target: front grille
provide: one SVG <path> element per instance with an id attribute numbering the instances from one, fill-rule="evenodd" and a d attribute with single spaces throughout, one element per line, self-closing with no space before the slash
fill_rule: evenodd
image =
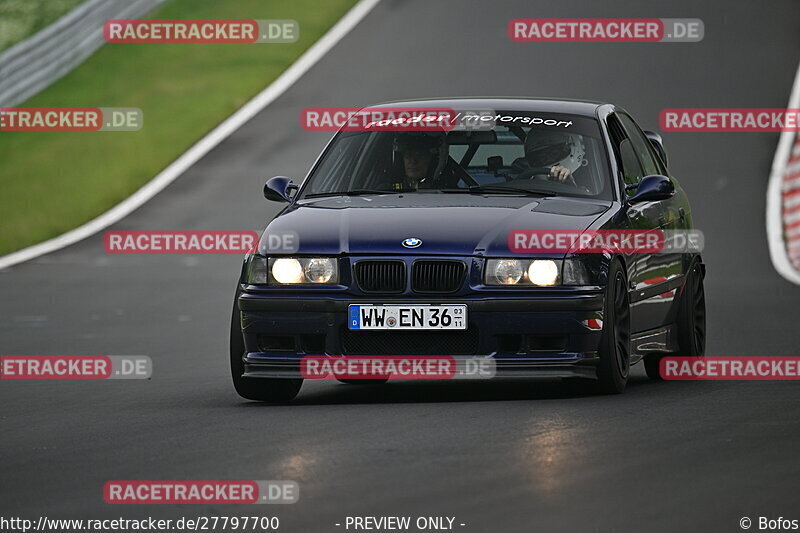
<path id="1" fill-rule="evenodd" d="M 452 331 L 352 331 L 348 329 L 341 330 L 341 347 L 343 355 L 475 355 L 478 351 L 478 343 L 479 337 L 477 329 L 473 327 L 466 330 Z"/>
<path id="2" fill-rule="evenodd" d="M 354 268 L 356 281 L 360 289 L 366 293 L 402 293 L 405 287 L 406 276 L 405 263 L 401 261 L 394 260 L 390 261 L 382 261 L 364 260 L 356 263 Z"/>
<path id="3" fill-rule="evenodd" d="M 461 261 L 417 260 L 412 267 L 412 287 L 415 292 L 434 293 L 447 293 L 457 291 L 462 285 L 466 268 L 465 264 Z"/>

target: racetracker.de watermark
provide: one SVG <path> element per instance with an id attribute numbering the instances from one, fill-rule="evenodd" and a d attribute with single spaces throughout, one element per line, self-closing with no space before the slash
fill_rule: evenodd
<path id="1" fill-rule="evenodd" d="M 105 483 L 103 490 L 104 501 L 109 504 L 293 504 L 299 500 L 299 486 L 296 481 L 286 480 L 275 481 L 255 480 L 113 480 Z"/>
<path id="2" fill-rule="evenodd" d="M 105 22 L 103 32 L 105 40 L 110 43 L 291 43 L 299 40 L 299 23 L 295 20 L 261 20 L 245 19 L 241 20 L 207 19 L 173 19 L 169 20 L 143 19 L 113 19 Z"/>
<path id="3" fill-rule="evenodd" d="M 446 108 L 423 108 L 401 107 L 370 109 L 346 107 L 321 107 L 303 109 L 300 116 L 301 128 L 310 131 L 399 131 L 417 130 L 446 131 L 454 128 L 456 112 L 452 109 Z"/>
<path id="4" fill-rule="evenodd" d="M 666 356 L 660 360 L 659 371 L 662 378 L 666 380 L 800 380 L 800 357 L 718 357 L 696 357 Z"/>
<path id="5" fill-rule="evenodd" d="M 0 108 L 0 131 L 137 131 L 143 127 L 143 114 L 140 108 L 91 108 L 47 107 L 35 108 Z"/>
<path id="6" fill-rule="evenodd" d="M 240 254 L 254 252 L 258 244 L 258 234 L 254 231 L 162 231 L 149 230 L 145 231 L 109 231 L 104 234 L 103 243 L 105 251 L 110 254 Z"/>
<path id="7" fill-rule="evenodd" d="M 703 233 L 699 230 L 665 230 L 652 229 L 648 230 L 512 230 L 508 236 L 508 249 L 516 253 L 623 253 L 627 254 L 640 253 L 654 254 L 693 253 L 702 251 L 705 243 Z"/>
<path id="8" fill-rule="evenodd" d="M 704 38 L 704 24 L 701 19 L 653 18 L 576 18 L 568 19 L 546 18 L 521 18 L 508 21 L 508 34 L 512 41 L 521 42 L 698 42 Z"/>
<path id="9" fill-rule="evenodd" d="M 0 380 L 36 380 L 41 379 L 58 380 L 141 379 L 149 379 L 152 375 L 152 359 L 147 356 L 110 356 L 102 355 L 96 356 L 32 355 L 6 355 L 0 357 Z"/>
<path id="10" fill-rule="evenodd" d="M 664 132 L 781 132 L 785 131 L 794 132 L 800 131 L 800 109 L 766 108 L 669 108 L 661 111 L 659 118 L 659 127 Z"/>
<path id="11" fill-rule="evenodd" d="M 496 373 L 496 361 L 491 358 L 484 358 L 449 356 L 358 356 L 336 357 L 324 356 L 304 356 L 301 360 L 301 376 L 307 379 L 474 379 L 492 379 Z"/>
<path id="12" fill-rule="evenodd" d="M 502 117 L 490 109 L 457 111 L 450 108 L 403 107 L 364 108 L 342 107 L 313 107 L 302 109 L 300 116 L 300 122 L 303 129 L 310 131 L 391 131 L 395 132 L 406 131 L 471 131 L 492 129 Z M 552 120 L 554 124 L 559 121 Z"/>
<path id="13" fill-rule="evenodd" d="M 142 533 L 167 532 L 184 533 L 188 531 L 210 531 L 214 532 L 233 531 L 261 532 L 266 531 L 280 531 L 280 519 L 276 516 L 267 516 L 259 514 L 258 516 L 246 516 L 207 515 L 201 514 L 197 516 L 182 516 L 178 518 L 165 519 L 148 516 L 140 518 L 89 518 L 73 519 L 55 518 L 41 515 L 35 520 L 18 517 L 8 517 L 0 516 L 0 530 L 4 533 L 55 532 L 131 532 Z"/>

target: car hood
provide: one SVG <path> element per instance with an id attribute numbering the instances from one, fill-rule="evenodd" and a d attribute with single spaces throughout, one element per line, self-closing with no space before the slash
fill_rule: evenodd
<path id="1" fill-rule="evenodd" d="M 612 205 L 609 201 L 562 197 L 536 197 L 524 196 L 417 193 L 373 196 L 335 197 L 302 200 L 286 209 L 268 224 L 261 241 L 260 251 L 265 254 L 271 234 L 273 246 L 268 250 L 308 254 L 332 255 L 341 254 L 390 254 L 507 255 L 509 251 L 507 241 L 509 232 L 520 229 L 559 230 L 584 230 Z M 274 247 L 278 237 L 287 236 L 298 246 L 281 250 Z M 420 239 L 423 243 L 412 251 L 402 245 L 406 238 Z"/>

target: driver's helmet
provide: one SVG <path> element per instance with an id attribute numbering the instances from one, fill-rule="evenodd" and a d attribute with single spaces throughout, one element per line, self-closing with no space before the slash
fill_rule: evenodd
<path id="1" fill-rule="evenodd" d="M 446 164 L 449 153 L 448 152 L 445 132 L 433 131 L 431 132 L 402 132 L 397 134 L 394 139 L 393 146 L 393 156 L 395 168 L 399 175 L 404 175 L 403 158 L 403 154 L 407 152 L 427 152 L 433 155 L 427 173 L 427 178 L 434 179 L 441 173 Z"/>
<path id="2" fill-rule="evenodd" d="M 560 165 L 568 169 L 573 173 L 584 164 L 585 148 L 581 135 L 556 131 L 533 128 L 527 134 L 524 145 L 525 157 L 531 167 L 551 167 Z"/>

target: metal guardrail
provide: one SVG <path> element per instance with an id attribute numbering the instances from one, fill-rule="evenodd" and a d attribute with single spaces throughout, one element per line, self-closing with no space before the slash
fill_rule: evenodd
<path id="1" fill-rule="evenodd" d="M 88 0 L 39 32 L 0 53 L 0 107 L 10 107 L 23 102 L 72 70 L 105 43 L 102 29 L 105 21 L 111 19 L 138 18 L 166 0 Z"/>

